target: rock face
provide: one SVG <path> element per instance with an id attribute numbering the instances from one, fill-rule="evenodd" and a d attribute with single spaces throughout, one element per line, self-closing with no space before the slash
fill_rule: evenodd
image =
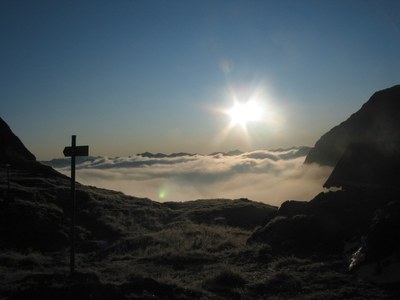
<path id="1" fill-rule="evenodd" d="M 322 136 L 317 142 L 306 158 L 305 163 L 317 163 L 321 165 L 335 166 L 345 151 L 349 144 L 362 142 L 366 143 L 385 142 L 400 142 L 400 84 L 396 86 L 377 92 L 366 102 L 358 112 L 354 113 L 351 117 Z"/>
<path id="2" fill-rule="evenodd" d="M 0 172 L 4 172 L 6 168 L 19 168 L 33 173 L 37 175 L 48 177 L 49 176 L 54 176 L 58 178 L 65 178 L 67 177 L 48 166 L 44 165 L 37 161 L 35 156 L 27 149 L 21 141 L 12 131 L 6 122 L 0 117 Z"/>
<path id="3" fill-rule="evenodd" d="M 269 244 L 275 253 L 284 253 L 290 255 L 297 255 L 326 254 L 334 252 L 338 253 L 342 252 L 345 242 L 359 239 L 368 229 L 375 212 L 387 203 L 391 201 L 395 201 L 397 194 L 393 192 L 389 193 L 383 190 L 367 191 L 352 191 L 344 191 L 321 193 L 309 202 L 297 201 L 287 201 L 282 204 L 278 211 L 276 218 L 267 223 L 252 234 L 248 241 L 249 243 L 258 242 L 264 242 Z"/>
<path id="4" fill-rule="evenodd" d="M 353 254 L 350 261 L 350 270 L 355 270 L 361 275 L 369 280 L 380 282 L 392 283 L 400 281 L 400 201 L 391 201 L 375 213 L 369 229 L 362 239 L 359 248 Z"/>
<path id="5" fill-rule="evenodd" d="M 399 256 L 400 246 L 400 202 L 396 201 L 392 201 L 387 204 L 381 209 L 377 211 L 371 223 L 370 229 L 364 240 L 364 244 L 362 247 L 365 253 L 365 262 L 372 262 L 384 260 L 384 259 L 393 255 Z"/>
<path id="6" fill-rule="evenodd" d="M 312 215 L 303 215 L 299 214 L 292 217 L 279 216 L 268 222 L 266 226 L 260 228 L 254 232 L 248 241 L 248 243 L 261 242 L 271 245 L 273 253 L 280 255 L 290 255 L 307 256 L 312 254 L 329 253 L 337 252 L 341 245 L 339 241 L 327 230 L 316 216 Z"/>
<path id="7" fill-rule="evenodd" d="M 342 187 L 343 189 L 360 188 L 398 188 L 398 183 L 400 179 L 400 142 L 377 142 L 375 143 L 353 143 L 349 145 L 342 156 L 328 179 L 324 185 L 325 188 L 336 187 Z"/>
<path id="8" fill-rule="evenodd" d="M 0 117 L 0 162 L 2 163 L 20 161 L 35 161 L 36 159 L 34 155 L 28 150 L 16 135 L 12 132 L 10 128 L 4 120 Z"/>

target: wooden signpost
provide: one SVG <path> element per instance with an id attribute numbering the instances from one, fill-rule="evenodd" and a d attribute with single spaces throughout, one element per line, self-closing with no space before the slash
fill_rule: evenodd
<path id="1" fill-rule="evenodd" d="M 71 216 L 70 239 L 70 271 L 71 277 L 75 270 L 75 219 L 76 221 L 75 214 L 76 203 L 75 182 L 75 160 L 76 156 L 89 156 L 89 146 L 76 146 L 76 135 L 72 135 L 71 147 L 65 147 L 63 151 L 64 156 L 71 157 L 71 193 L 72 207 Z"/>

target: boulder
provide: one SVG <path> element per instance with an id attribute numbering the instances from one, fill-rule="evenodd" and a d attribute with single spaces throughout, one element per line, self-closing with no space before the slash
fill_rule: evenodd
<path id="1" fill-rule="evenodd" d="M 327 254 L 336 252 L 341 249 L 341 245 L 331 233 L 325 229 L 316 217 L 311 215 L 295 215 L 297 216 L 289 217 L 279 216 L 270 221 L 267 225 L 259 229 L 252 234 L 248 241 L 248 243 L 260 242 L 269 244 L 275 254 L 284 255 L 306 256 L 314 254 Z"/>

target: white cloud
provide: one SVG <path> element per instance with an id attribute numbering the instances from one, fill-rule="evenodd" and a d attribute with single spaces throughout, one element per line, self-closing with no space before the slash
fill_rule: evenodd
<path id="1" fill-rule="evenodd" d="M 238 198 L 243 197 L 279 206 L 283 201 L 291 199 L 302 200 L 309 200 L 324 189 L 321 187 L 333 169 L 316 165 L 303 165 L 304 156 L 296 157 L 296 149 L 282 151 L 256 151 L 234 156 L 225 156 L 221 155 L 209 156 L 200 155 L 169 158 L 151 158 L 138 156 L 113 158 L 101 157 L 82 162 L 77 167 L 77 180 L 84 184 L 121 191 L 127 194 L 142 197 L 146 197 L 158 201 L 180 201 L 210 198 Z M 62 168 L 57 170 L 69 175 L 69 168 Z"/>

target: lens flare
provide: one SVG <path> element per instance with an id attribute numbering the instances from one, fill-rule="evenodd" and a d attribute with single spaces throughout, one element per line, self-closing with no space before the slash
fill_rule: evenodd
<path id="1" fill-rule="evenodd" d="M 161 188 L 159 192 L 159 198 L 161 199 L 165 199 L 167 195 L 167 191 L 163 188 Z"/>

